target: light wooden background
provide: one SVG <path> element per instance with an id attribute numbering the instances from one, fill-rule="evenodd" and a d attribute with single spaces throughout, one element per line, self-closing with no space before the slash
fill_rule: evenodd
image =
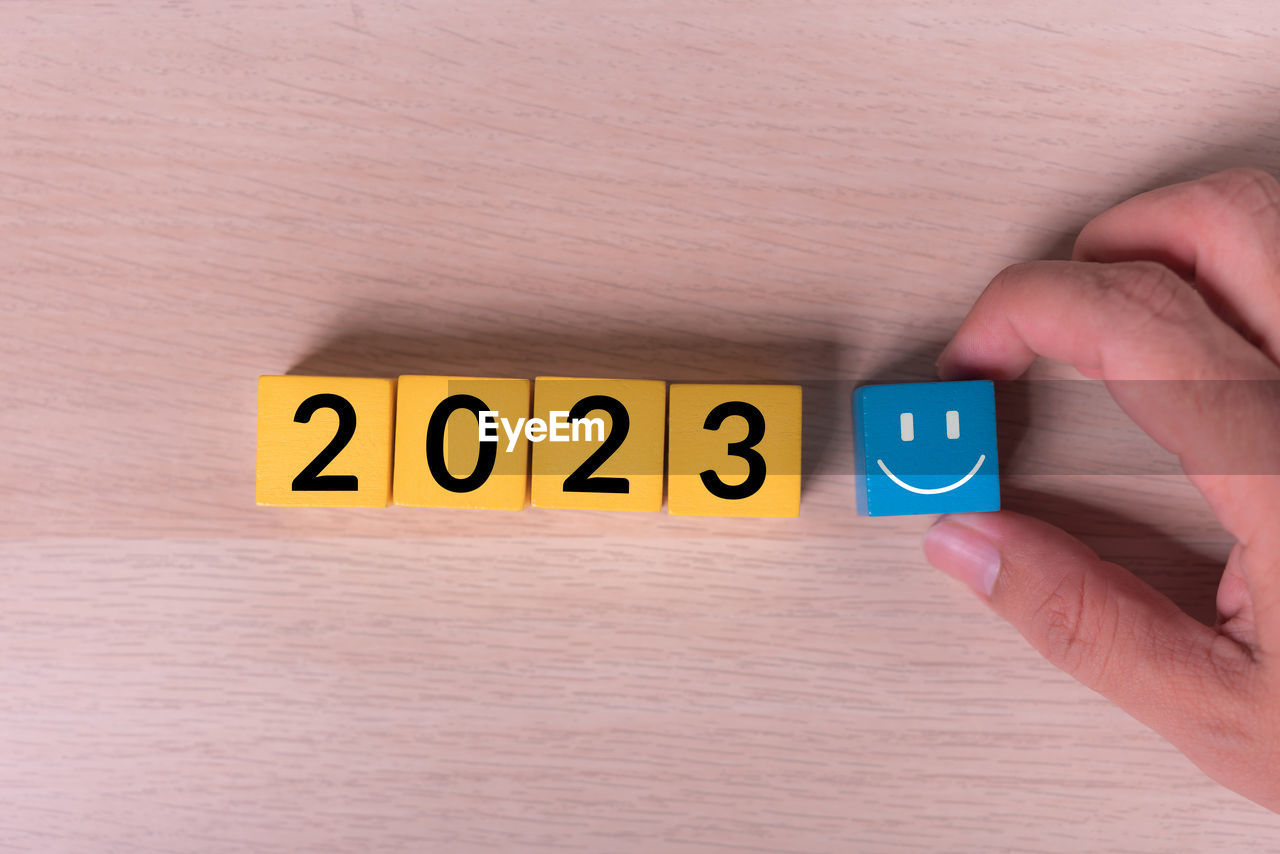
<path id="1" fill-rule="evenodd" d="M 0 20 L 0 850 L 52 852 L 795 852 L 1280 850 L 1280 819 L 1216 786 L 1157 737 L 1047 665 L 971 595 L 923 563 L 918 541 L 928 519 L 860 520 L 853 515 L 846 391 L 861 379 L 929 379 L 936 354 L 988 278 L 1014 260 L 1062 256 L 1091 215 L 1143 189 L 1238 164 L 1280 170 L 1280 11 L 1273 2 L 715 2 L 114 2 L 7 0 Z M 312 511 L 253 507 L 256 376 L 291 371 L 347 375 L 564 373 L 704 380 L 793 380 L 806 384 L 806 486 L 799 520 L 705 520 L 533 510 L 514 515 L 405 509 Z M 1053 384 L 1002 391 L 1007 503 L 1066 525 L 1206 618 L 1227 542 L 1194 493 L 1108 402 L 1081 407 Z"/>

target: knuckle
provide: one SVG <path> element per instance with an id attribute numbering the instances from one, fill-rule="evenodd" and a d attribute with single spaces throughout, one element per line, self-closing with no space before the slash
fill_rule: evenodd
<path id="1" fill-rule="evenodd" d="M 1265 708 L 1256 702 L 1256 692 L 1241 689 L 1238 685 L 1225 691 L 1216 674 L 1201 674 L 1205 677 L 1198 685 L 1198 692 L 1193 696 L 1178 696 L 1173 698 L 1187 713 L 1194 728 L 1202 737 L 1226 753 L 1255 753 L 1259 747 L 1258 738 L 1259 733 L 1280 733 L 1273 725 L 1268 723 Z"/>
<path id="2" fill-rule="evenodd" d="M 1252 217 L 1267 217 L 1280 219 L 1280 183 L 1269 173 L 1260 169 L 1248 167 L 1227 170 L 1213 174 L 1193 184 L 1202 197 L 1198 200 L 1209 205 L 1220 214 L 1236 212 Z"/>
<path id="3" fill-rule="evenodd" d="M 1280 272 L 1280 182 L 1270 173 L 1257 168 L 1245 167 L 1218 172 L 1186 185 L 1187 189 L 1182 201 L 1187 208 L 1196 211 L 1195 217 L 1210 231 L 1249 236 L 1260 261 L 1272 271 Z"/>
<path id="4" fill-rule="evenodd" d="M 1266 740 L 1271 750 L 1271 755 L 1280 761 L 1280 688 L 1272 678 L 1270 686 L 1264 690 L 1255 690 L 1249 693 L 1249 699 L 1259 698 L 1261 702 L 1249 703 L 1250 722 L 1254 731 L 1260 731 L 1267 736 Z M 1276 783 L 1280 788 L 1280 779 Z"/>
<path id="5" fill-rule="evenodd" d="M 1183 674 L 1184 678 L 1166 682 L 1164 689 L 1168 708 L 1177 710 L 1186 726 L 1201 744 L 1211 746 L 1218 755 L 1259 756 L 1259 735 L 1280 735 L 1280 729 L 1276 725 L 1280 720 L 1271 710 L 1277 708 L 1267 700 L 1269 689 L 1251 653 L 1227 635 L 1213 633 L 1206 641 L 1202 636 L 1188 637 L 1164 650 L 1158 672 Z"/>
<path id="6" fill-rule="evenodd" d="M 1082 681 L 1090 681 L 1105 669 L 1110 643 L 1098 614 L 1087 607 L 1090 598 L 1085 575 L 1070 574 L 1063 577 L 1044 598 L 1034 612 L 1034 625 L 1039 627 L 1039 639 L 1041 650 L 1048 660 L 1068 674 Z"/>
<path id="7" fill-rule="evenodd" d="M 1159 263 L 1147 261 L 1136 261 L 1104 265 L 1097 270 L 1107 307 L 1112 317 L 1145 323 L 1155 320 L 1175 320 L 1185 317 L 1187 299 L 1192 295 L 1192 291 L 1173 271 Z"/>
<path id="8" fill-rule="evenodd" d="M 1257 671 L 1253 657 L 1238 641 L 1221 633 L 1211 636 L 1206 654 L 1197 654 L 1196 658 L 1205 663 L 1206 677 L 1210 685 L 1219 693 L 1230 695 L 1245 691 L 1257 690 L 1251 682 Z"/>
<path id="9" fill-rule="evenodd" d="M 1186 730 L 1180 747 L 1215 779 L 1265 805 L 1274 806 L 1280 804 L 1280 778 L 1273 772 L 1280 759 L 1280 731 L 1274 718 L 1247 697 L 1235 695 L 1224 698 L 1201 697 L 1183 726 Z"/>
<path id="10" fill-rule="evenodd" d="M 1016 288 L 1027 278 L 1027 274 L 1033 269 L 1034 262 L 1022 262 L 1007 266 L 1001 270 L 993 277 L 988 286 L 988 290 L 995 291 L 1002 291 Z"/>

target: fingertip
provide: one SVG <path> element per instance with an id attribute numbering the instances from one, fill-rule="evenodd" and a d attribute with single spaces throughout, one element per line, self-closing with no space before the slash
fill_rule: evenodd
<path id="1" fill-rule="evenodd" d="M 959 333 L 943 349 L 935 363 L 936 372 L 941 381 L 959 381 L 990 378 L 992 371 L 982 365 L 967 352 L 967 345 L 962 340 L 963 334 Z"/>
<path id="2" fill-rule="evenodd" d="M 986 379 L 997 380 L 1015 379 L 1023 373 L 1035 358 L 1035 354 L 1015 340 L 1009 340 L 1003 317 L 993 324 L 990 315 L 993 310 L 989 301 L 985 304 L 980 300 L 971 311 L 950 342 L 945 346 L 935 362 L 938 377 L 945 381 L 956 381 Z"/>
<path id="3" fill-rule="evenodd" d="M 949 343 L 939 356 L 935 363 L 936 374 L 940 380 L 949 381 L 960 379 L 961 372 L 950 352 L 951 346 Z"/>
<path id="4" fill-rule="evenodd" d="M 939 360 L 937 367 L 937 373 L 940 380 L 945 381 L 962 381 L 986 378 L 983 371 L 964 364 L 949 360 L 945 361 Z"/>

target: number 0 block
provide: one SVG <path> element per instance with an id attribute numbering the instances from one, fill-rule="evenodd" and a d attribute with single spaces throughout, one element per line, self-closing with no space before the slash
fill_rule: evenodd
<path id="1" fill-rule="evenodd" d="M 534 386 L 534 417 L 542 422 L 544 437 L 533 442 L 531 496 L 534 507 L 545 508 L 660 511 L 662 501 L 663 455 L 667 386 L 661 381 L 558 378 L 538 377 Z M 564 425 L 558 431 L 567 441 L 556 439 L 556 424 Z"/>
<path id="2" fill-rule="evenodd" d="M 672 384 L 670 391 L 668 478 L 668 512 L 673 515 L 702 516 L 797 517 L 801 488 L 801 390 L 800 386 Z"/>
<path id="3" fill-rule="evenodd" d="M 483 509 L 521 510 L 525 507 L 528 482 L 528 443 L 522 431 L 507 429 L 527 420 L 530 410 L 530 381 L 523 379 L 495 379 L 441 376 L 403 376 L 399 378 L 396 418 L 394 501 L 397 505 Z M 484 432 L 497 441 L 481 441 L 481 414 L 492 427 Z"/>
<path id="4" fill-rule="evenodd" d="M 395 381 L 389 379 L 282 376 L 264 376 L 259 378 L 256 501 L 262 505 L 346 507 L 386 507 L 390 495 Z"/>

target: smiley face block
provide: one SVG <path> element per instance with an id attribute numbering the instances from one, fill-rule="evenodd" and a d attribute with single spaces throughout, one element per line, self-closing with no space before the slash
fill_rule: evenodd
<path id="1" fill-rule="evenodd" d="M 770 517 L 797 517 L 800 500 L 801 428 L 801 387 L 795 386 L 695 384 L 672 384 L 670 391 L 668 471 L 668 513 L 674 515 Z"/>
<path id="2" fill-rule="evenodd" d="M 661 509 L 666 411 L 666 384 L 662 381 L 538 377 L 534 385 L 534 417 L 526 429 L 526 436 L 532 443 L 531 503 L 538 508 L 622 510 L 656 512 Z"/>
<path id="3" fill-rule="evenodd" d="M 395 380 L 370 378 L 265 376 L 259 378 L 257 439 L 256 502 L 260 505 L 345 507 L 385 507 L 390 497 Z"/>
<path id="4" fill-rule="evenodd" d="M 858 514 L 869 516 L 890 516 L 998 510 L 1000 505 L 993 383 L 989 381 L 964 381 L 866 386 L 856 390 L 853 396 L 855 444 L 855 478 Z"/>
<path id="5" fill-rule="evenodd" d="M 522 432 L 497 430 L 494 425 L 524 423 L 530 412 L 530 382 L 525 379 L 497 379 L 447 376 L 401 376 L 398 381 L 393 498 L 396 505 L 482 509 L 522 510 L 527 500 L 528 444 Z M 482 423 L 492 429 L 482 430 Z"/>

